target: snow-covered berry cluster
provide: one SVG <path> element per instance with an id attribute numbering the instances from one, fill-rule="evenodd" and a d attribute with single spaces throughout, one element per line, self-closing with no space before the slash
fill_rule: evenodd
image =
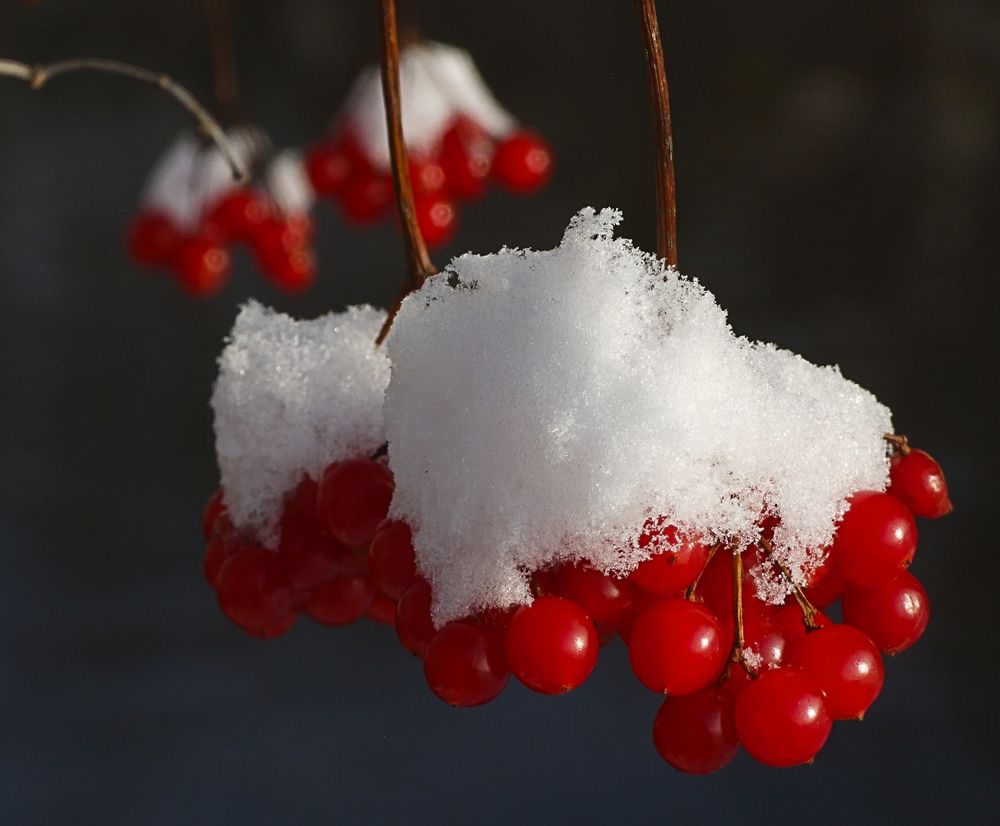
<path id="1" fill-rule="evenodd" d="M 196 296 L 212 296 L 224 287 L 230 272 L 229 248 L 236 243 L 248 245 L 259 268 L 271 283 L 285 291 L 300 292 L 312 283 L 315 270 L 310 212 L 315 197 L 298 154 L 288 150 L 269 158 L 268 140 L 259 130 L 244 128 L 230 131 L 229 140 L 246 168 L 262 170 L 259 186 L 239 186 L 233 183 L 231 168 L 217 147 L 191 135 L 178 139 L 156 166 L 147 184 L 140 208 L 129 230 L 128 246 L 133 259 L 142 266 L 170 268 L 185 289 Z"/>
<path id="2" fill-rule="evenodd" d="M 365 616 L 394 626 L 402 646 L 421 659 L 429 689 L 450 705 L 475 707 L 501 694 L 511 674 L 534 691 L 556 695 L 580 686 L 595 669 L 601 645 L 622 639 L 639 683 L 667 697 L 655 720 L 653 739 L 663 758 L 680 770 L 704 774 L 724 766 L 740 747 L 770 766 L 789 766 L 812 760 L 827 739 L 833 720 L 863 716 L 883 685 L 882 654 L 903 651 L 920 637 L 928 621 L 928 595 L 907 569 L 917 548 L 916 517 L 938 518 L 952 509 L 943 475 L 935 460 L 892 434 L 890 411 L 834 368 L 817 367 L 790 352 L 735 336 L 711 293 L 613 234 L 618 212 L 585 210 L 574 218 L 558 248 L 462 256 L 403 302 L 384 349 L 372 344 L 384 314 L 365 307 L 303 323 L 250 304 L 242 311 L 222 357 L 213 401 L 222 486 L 206 508 L 206 573 L 227 616 L 253 635 L 273 636 L 288 629 L 301 611 L 323 624 L 342 625 Z M 822 613 L 840 600 L 843 623 Z"/>
<path id="3" fill-rule="evenodd" d="M 513 192 L 530 193 L 547 183 L 552 171 L 551 151 L 539 134 L 519 128 L 514 118 L 499 105 L 479 75 L 467 51 L 437 43 L 414 43 L 401 50 L 400 73 L 403 127 L 418 224 L 426 244 L 433 247 L 452 239 L 457 225 L 457 201 L 479 198 L 492 179 Z M 345 218 L 357 225 L 369 225 L 384 219 L 394 199 L 380 70 L 373 66 L 360 74 L 335 120 L 329 137 L 309 151 L 306 162 L 310 180 L 317 193 L 338 203 Z"/>

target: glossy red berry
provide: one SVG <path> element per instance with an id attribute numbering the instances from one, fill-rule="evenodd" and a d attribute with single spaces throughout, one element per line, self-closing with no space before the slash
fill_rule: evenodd
<path id="1" fill-rule="evenodd" d="M 384 625 L 393 626 L 395 622 L 395 617 L 397 604 L 395 600 L 376 590 L 373 599 L 366 612 L 366 616 L 373 621 Z"/>
<path id="2" fill-rule="evenodd" d="M 808 673 L 823 693 L 828 713 L 835 719 L 849 719 L 860 718 L 874 701 L 882 687 L 884 675 L 881 657 L 873 642 L 862 632 L 850 625 L 834 624 L 805 635 L 790 649 L 790 660 Z"/>
<path id="3" fill-rule="evenodd" d="M 283 526 L 279 552 L 282 557 L 288 577 L 296 591 L 309 591 L 338 575 L 361 573 L 355 567 L 353 554 L 348 547 L 329 538 L 310 531 L 293 522 L 288 522 Z"/>
<path id="4" fill-rule="evenodd" d="M 649 528 L 639 537 L 638 546 L 651 550 L 656 555 L 641 563 L 630 575 L 629 579 L 648 592 L 666 596 L 679 594 L 689 587 L 706 566 L 711 547 L 695 539 L 678 539 L 677 530 L 673 525 L 663 527 Z"/>
<path id="5" fill-rule="evenodd" d="M 417 198 L 414 205 L 415 213 L 422 237 L 429 247 L 436 247 L 449 241 L 454 235 L 457 225 L 457 212 L 451 201 L 439 196 L 426 196 Z"/>
<path id="6" fill-rule="evenodd" d="M 138 215 L 130 227 L 127 241 L 129 252 L 134 261 L 144 266 L 165 266 L 172 262 L 182 241 L 182 232 L 175 222 L 168 216 L 163 213 L 154 211 L 144 211 Z"/>
<path id="7" fill-rule="evenodd" d="M 318 194 L 327 197 L 336 197 L 340 195 L 359 166 L 356 152 L 348 141 L 336 141 L 331 143 L 323 144 L 314 147 L 307 153 L 305 162 L 307 174 L 311 184 Z"/>
<path id="8" fill-rule="evenodd" d="M 727 765 L 739 749 L 735 726 L 733 699 L 720 689 L 710 686 L 692 694 L 668 697 L 661 706 L 654 721 L 653 732 L 654 745 L 665 761 L 678 770 L 694 774 L 705 774 L 713 772 Z"/>
<path id="9" fill-rule="evenodd" d="M 362 575 L 348 576 L 338 575 L 314 589 L 308 596 L 305 603 L 305 610 L 311 618 L 320 623 L 333 626 L 340 626 L 353 623 L 366 613 L 373 601 L 376 591 L 366 576 Z"/>
<path id="10" fill-rule="evenodd" d="M 492 171 L 493 178 L 515 192 L 528 193 L 535 191 L 548 181 L 552 172 L 552 159 L 549 147 L 540 136 L 530 132 L 524 131 L 514 134 L 500 142 L 493 160 Z"/>
<path id="11" fill-rule="evenodd" d="M 922 450 L 910 449 L 907 454 L 896 453 L 892 459 L 888 493 L 901 501 L 916 516 L 926 518 L 938 518 L 951 512 L 953 508 L 943 472 L 939 464 L 928 454 Z"/>
<path id="12" fill-rule="evenodd" d="M 206 580 L 214 589 L 217 585 L 219 571 L 226 559 L 230 554 L 230 543 L 228 537 L 218 534 L 210 538 L 206 546 L 203 561 L 203 569 Z"/>
<path id="13" fill-rule="evenodd" d="M 294 611 L 285 618 L 269 628 L 258 630 L 244 628 L 247 634 L 258 639 L 271 639 L 282 635 L 288 632 L 295 624 L 298 618 L 298 613 Z"/>
<path id="14" fill-rule="evenodd" d="M 368 560 L 370 575 L 373 583 L 380 591 L 394 600 L 400 599 L 405 592 L 417 579 L 416 564 L 411 531 L 407 523 L 396 521 L 390 521 L 381 525 L 373 538 L 368 551 Z"/>
<path id="15" fill-rule="evenodd" d="M 229 275 L 230 261 L 228 252 L 212 240 L 200 237 L 186 238 L 180 245 L 175 256 L 178 279 L 187 291 L 199 297 L 207 297 L 218 293 L 222 288 Z"/>
<path id="16" fill-rule="evenodd" d="M 629 637 L 629 656 L 634 671 L 639 680 L 654 692 L 672 694 L 687 694 L 701 689 L 717 678 L 725 663 L 727 655 L 722 629 L 716 616 L 702 605 L 680 598 L 667 598 L 656 604 L 639 617 Z"/>
<path id="17" fill-rule="evenodd" d="M 896 654 L 908 648 L 918 640 L 925 630 L 929 620 L 930 608 L 926 592 L 918 580 L 907 571 L 891 582 L 872 588 L 849 587 L 845 590 L 842 602 L 844 621 L 864 632 L 883 653 Z"/>
<path id="18" fill-rule="evenodd" d="M 472 199 L 481 196 L 485 190 L 490 173 L 495 149 L 493 143 L 483 129 L 468 118 L 458 118 L 445 133 L 442 139 L 440 161 L 445 173 L 448 189 L 454 196 L 465 199 Z"/>
<path id="19" fill-rule="evenodd" d="M 278 554 L 259 548 L 246 548 L 231 554 L 223 563 L 218 572 L 216 587 L 220 607 L 231 621 L 251 631 L 262 632 L 284 622 L 293 610 L 292 588 Z"/>
<path id="20" fill-rule="evenodd" d="M 870 491 L 855 493 L 849 500 L 850 507 L 838 527 L 832 547 L 840 570 L 848 582 L 867 587 L 875 586 L 892 580 L 906 569 L 915 554 L 917 543 L 917 529 L 912 515 L 900 501 L 888 494 Z"/>
<path id="21" fill-rule="evenodd" d="M 357 174 L 351 178 L 342 194 L 341 206 L 345 216 L 353 223 L 361 226 L 373 224 L 383 217 L 393 200 L 393 187 L 392 180 L 387 174 L 370 172 Z"/>
<path id="22" fill-rule="evenodd" d="M 790 599 L 788 603 L 780 607 L 775 614 L 775 622 L 781 630 L 786 640 L 786 646 L 790 648 L 812 631 L 808 630 L 801 609 L 797 603 Z M 833 624 L 831 620 L 821 611 L 816 611 L 813 617 L 813 624 L 821 628 Z"/>
<path id="23" fill-rule="evenodd" d="M 801 669 L 783 668 L 763 673 L 758 679 L 750 682 L 735 700 L 735 722 L 738 738 L 746 750 L 759 762 L 778 767 L 789 767 L 811 761 L 826 742 L 832 726 L 832 721 L 824 702 L 821 692 L 811 677 Z"/>
<path id="24" fill-rule="evenodd" d="M 511 619 L 506 633 L 505 644 L 506 655 L 512 671 L 519 680 L 533 690 L 546 694 L 560 694 L 577 687 L 589 676 L 597 662 L 599 643 L 596 628 L 582 608 L 571 600 L 550 596 L 537 598 L 533 603 L 518 610 Z"/>
<path id="25" fill-rule="evenodd" d="M 846 586 L 846 581 L 831 552 L 827 558 L 828 562 L 808 579 L 808 583 L 804 590 L 805 596 L 814 607 L 822 609 L 832 604 L 840 598 Z"/>
<path id="26" fill-rule="evenodd" d="M 370 543 L 379 525 L 386 516 L 393 493 L 393 482 L 391 473 L 385 465 L 365 458 L 334 463 L 327 467 L 320 482 L 318 497 L 318 509 L 327 529 L 333 537 L 348 545 L 356 546 Z"/>
<path id="27" fill-rule="evenodd" d="M 427 582 L 421 579 L 409 587 L 397 603 L 395 623 L 397 635 L 403 647 L 416 656 L 423 656 L 428 644 L 436 632 L 431 619 L 431 610 L 432 596 L 431 589 Z"/>
<path id="28" fill-rule="evenodd" d="M 629 608 L 618 624 L 617 631 L 627 646 L 636 623 L 643 613 L 663 598 L 635 587 Z"/>
<path id="29" fill-rule="evenodd" d="M 774 612 L 765 612 L 754 610 L 744 614 L 744 651 L 751 659 L 753 671 L 758 674 L 781 667 L 786 662 L 788 646 L 786 635 Z M 742 691 L 751 679 L 746 669 L 735 663 L 730 669 L 729 676 L 723 684 L 724 690 L 734 697 Z M 726 649 L 732 648 L 733 634 L 731 623 L 728 628 L 724 627 L 724 637 Z"/>
<path id="30" fill-rule="evenodd" d="M 581 606 L 599 630 L 614 630 L 629 610 L 635 589 L 627 580 L 604 574 L 584 564 L 567 564 L 560 567 L 557 574 L 554 589 L 556 595 L 572 600 Z"/>
<path id="31" fill-rule="evenodd" d="M 202 224 L 205 234 L 220 243 L 232 240 L 247 242 L 252 240 L 270 218 L 270 210 L 266 200 L 257 193 L 247 189 L 237 188 L 225 193 L 203 217 Z"/>
<path id="32" fill-rule="evenodd" d="M 442 165 L 437 159 L 429 158 L 409 157 L 409 170 L 412 189 L 415 196 L 419 198 L 442 195 L 445 191 L 447 183 L 446 174 Z"/>
<path id="33" fill-rule="evenodd" d="M 452 706 L 470 707 L 483 704 L 496 698 L 505 687 L 509 672 L 501 647 L 495 638 L 478 626 L 464 622 L 451 622 L 436 633 L 427 646 L 424 657 L 424 672 L 427 683 L 436 696 Z"/>
<path id="34" fill-rule="evenodd" d="M 204 507 L 202 515 L 202 525 L 205 538 L 209 539 L 215 531 L 215 526 L 217 518 L 225 511 L 225 504 L 223 500 L 223 492 L 220 486 L 212 494 Z"/>

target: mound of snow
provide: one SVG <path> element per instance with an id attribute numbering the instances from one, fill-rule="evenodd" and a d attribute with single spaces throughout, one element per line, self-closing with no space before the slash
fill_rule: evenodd
<path id="1" fill-rule="evenodd" d="M 884 489 L 889 468 L 883 434 L 891 430 L 890 411 L 833 367 L 818 367 L 790 352 L 735 336 L 711 292 L 612 234 L 621 213 L 586 209 L 573 218 L 559 247 L 546 251 L 504 249 L 494 255 L 464 255 L 405 300 L 387 343 L 393 373 L 385 399 L 385 417 L 396 488 L 391 514 L 412 524 L 419 566 L 433 585 L 438 623 L 484 608 L 529 602 L 528 573 L 561 560 L 586 560 L 605 572 L 628 573 L 649 553 L 636 545 L 645 522 L 660 516 L 711 541 L 756 542 L 764 513 L 782 519 L 773 539 L 777 554 L 799 580 L 816 559 L 815 550 L 829 542 L 848 496 L 859 489 Z M 790 587 L 780 576 L 759 583 L 766 597 L 779 600 Z"/>

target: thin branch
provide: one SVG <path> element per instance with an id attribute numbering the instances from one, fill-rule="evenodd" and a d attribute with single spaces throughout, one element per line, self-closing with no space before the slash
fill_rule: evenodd
<path id="1" fill-rule="evenodd" d="M 696 601 L 696 591 L 698 586 L 705 571 L 717 552 L 722 546 L 721 542 L 710 548 L 706 558 L 705 564 L 685 592 L 685 599 L 692 601 Z"/>
<path id="2" fill-rule="evenodd" d="M 887 433 L 883 435 L 884 440 L 891 444 L 895 450 L 896 450 L 904 456 L 908 455 L 912 449 L 909 445 L 907 435 L 898 435 L 890 433 Z"/>
<path id="3" fill-rule="evenodd" d="M 807 630 L 816 630 L 819 626 L 815 619 L 817 611 L 806 596 L 803 589 L 795 582 L 788 567 L 776 557 L 773 546 L 768 540 L 761 538 L 760 545 L 765 551 L 767 556 L 778 568 L 786 580 L 792 587 L 792 594 L 799 606 Z"/>
<path id="4" fill-rule="evenodd" d="M 676 232 L 676 191 L 673 152 L 673 142 L 669 95 L 662 45 L 655 0 L 635 0 L 635 5 L 640 19 L 649 74 L 649 82 L 655 129 L 657 154 L 655 175 L 657 206 L 657 254 L 670 266 L 676 268 L 678 263 Z"/>
<path id="5" fill-rule="evenodd" d="M 237 120 L 240 103 L 231 11 L 229 0 L 206 0 L 206 13 L 210 38 L 212 65 L 213 89 L 216 103 L 223 118 L 233 122 Z"/>
<path id="6" fill-rule="evenodd" d="M 154 85 L 170 95 L 196 119 L 201 130 L 212 139 L 228 163 L 237 182 L 245 182 L 248 177 L 247 172 L 219 124 L 186 88 L 177 83 L 169 76 L 121 62 L 99 59 L 73 59 L 45 65 L 31 65 L 7 59 L 0 59 L 0 76 L 12 77 L 24 81 L 30 90 L 39 90 L 52 79 L 60 75 L 78 71 L 96 71 L 120 75 Z"/>
<path id="7" fill-rule="evenodd" d="M 380 0 L 382 41 L 382 82 L 395 193 L 402 229 L 408 268 L 408 276 L 375 342 L 380 345 L 387 335 L 397 311 L 406 295 L 420 287 L 427 278 L 436 273 L 420 231 L 417 221 L 402 129 L 401 100 L 399 73 L 399 40 L 397 26 L 395 0 Z"/>

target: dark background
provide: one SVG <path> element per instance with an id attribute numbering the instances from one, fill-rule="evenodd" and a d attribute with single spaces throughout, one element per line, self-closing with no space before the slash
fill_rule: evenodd
<path id="1" fill-rule="evenodd" d="M 649 735 L 658 700 L 633 681 L 622 646 L 612 646 L 589 683 L 562 699 L 536 696 L 516 684 L 488 708 L 451 711 L 426 690 L 419 667 L 382 628 L 368 623 L 337 632 L 302 621 L 289 636 L 267 643 L 248 639 L 223 620 L 201 575 L 200 509 L 216 482 L 208 398 L 217 354 L 240 301 L 251 295 L 305 317 L 356 302 L 388 303 L 401 276 L 402 252 L 393 230 L 349 231 L 326 203 L 317 209 L 320 280 L 307 296 L 291 299 L 270 290 L 244 257 L 223 296 L 202 304 L 184 296 L 170 280 L 134 269 L 123 254 L 122 234 L 150 166 L 189 121 L 167 98 L 126 80 L 94 75 L 62 78 L 38 94 L 0 79 L 0 611 L 0 820 L 15 824 L 680 822 L 973 823 L 995 821 L 997 801 L 996 490 L 994 335 L 1000 205 L 1000 8 L 995 1 L 747 3 L 661 2 L 675 123 L 681 264 L 717 294 L 736 330 L 835 364 L 893 408 L 897 428 L 939 458 L 948 473 L 957 510 L 948 520 L 924 524 L 915 570 L 931 594 L 934 616 L 921 644 L 887 664 L 887 687 L 863 724 L 839 724 L 813 767 L 768 770 L 741 754 L 722 774 L 696 779 L 675 773 L 657 758 Z M 577 208 L 614 204 L 625 211 L 624 233 L 648 249 L 654 245 L 652 139 L 641 45 L 630 2 L 425 3 L 418 18 L 428 36 L 469 47 L 502 102 L 549 138 L 558 158 L 558 177 L 542 195 L 526 201 L 498 193 L 462 211 L 459 237 L 436 261 L 467 249 L 554 245 Z M 247 112 L 282 145 L 306 145 L 320 135 L 357 68 L 377 56 L 374 3 L 236 0 L 239 57 Z M 44 2 L 30 9 L 6 0 L 0 13 L 0 56 L 39 62 L 69 56 L 116 57 L 170 72 L 202 96 L 208 92 L 207 44 L 200 3 Z"/>

